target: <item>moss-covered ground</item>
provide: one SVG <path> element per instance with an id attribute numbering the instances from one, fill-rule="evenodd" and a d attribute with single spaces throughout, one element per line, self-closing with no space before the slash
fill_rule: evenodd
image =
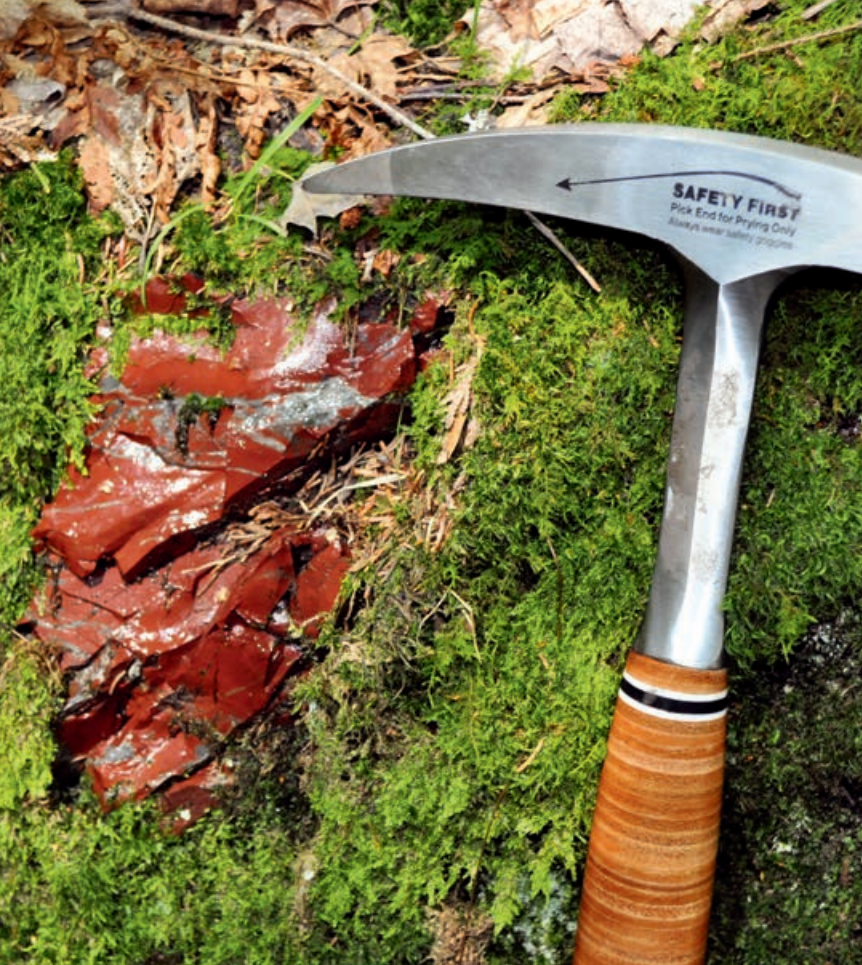
<path id="1" fill-rule="evenodd" d="M 50 659 L 12 631 L 39 569 L 29 559 L 27 531 L 71 453 L 79 453 L 88 410 L 81 362 L 101 313 L 124 325 L 117 285 L 98 255 L 114 226 L 87 218 L 73 166 L 61 161 L 0 183 L 0 412 L 3 665 L 0 689 L 0 963 L 407 965 L 422 962 L 555 963 L 568 961 L 594 794 L 619 673 L 646 601 L 661 506 L 680 337 L 681 280 L 669 254 L 613 236 L 588 236 L 555 226 L 604 288 L 593 295 L 516 213 L 405 200 L 375 221 L 378 243 L 404 256 L 393 276 L 363 288 L 352 247 L 373 221 L 328 236 L 331 261 L 315 262 L 299 233 L 282 237 L 237 214 L 217 225 L 192 212 L 163 241 L 167 268 L 200 270 L 224 288 L 288 287 L 306 304 L 333 290 L 350 306 L 367 297 L 404 304 L 425 285 L 446 284 L 459 293 L 443 364 L 429 368 L 414 392 L 407 433 L 428 483 L 394 508 L 402 530 L 385 557 L 351 579 L 341 612 L 320 638 L 320 665 L 297 696 L 305 715 L 296 733 L 258 726 L 229 749 L 244 779 L 222 810 L 179 837 L 164 834 L 152 807 L 127 806 L 104 816 L 84 784 L 73 788 L 56 767 L 51 724 L 63 691 Z M 862 963 L 862 630 L 862 449 L 862 288 L 855 276 L 804 275 L 776 306 L 768 332 L 748 453 L 727 607 L 727 647 L 735 684 L 721 849 L 709 965 Z M 555 120 L 649 121 L 733 129 L 813 144 L 862 156 L 862 31 L 742 61 L 736 55 L 815 30 L 794 0 L 710 47 L 692 36 L 665 60 L 647 56 L 603 99 L 564 93 L 554 107 Z M 484 347 L 473 382 L 473 411 L 482 429 L 474 445 L 437 467 L 451 373 L 478 353 Z M 307 160 L 285 149 L 280 175 L 262 183 L 254 216 L 268 221 L 285 206 L 291 179 Z M 839 2 L 823 11 L 817 31 L 853 20 L 852 4 Z M 429 508 L 450 534 L 440 547 L 425 538 Z"/>

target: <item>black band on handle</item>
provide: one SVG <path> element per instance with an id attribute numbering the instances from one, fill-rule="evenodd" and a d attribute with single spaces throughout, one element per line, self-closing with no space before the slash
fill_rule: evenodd
<path id="1" fill-rule="evenodd" d="M 621 692 L 632 701 L 646 708 L 671 714 L 700 718 L 725 712 L 728 706 L 728 694 L 701 700 L 668 695 L 646 690 L 634 683 L 628 676 L 624 674 L 620 687 Z"/>

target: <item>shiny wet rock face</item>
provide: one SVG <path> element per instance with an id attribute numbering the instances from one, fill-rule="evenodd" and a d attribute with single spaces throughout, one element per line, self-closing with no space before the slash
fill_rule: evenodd
<path id="1" fill-rule="evenodd" d="M 71 683 L 57 733 L 67 751 L 84 766 L 105 805 L 162 791 L 169 805 L 190 820 L 207 809 L 231 773 L 218 761 L 219 748 L 232 733 L 284 699 L 292 682 L 308 665 L 304 647 L 335 602 L 351 560 L 349 537 L 319 517 L 311 520 L 280 510 L 317 468 L 393 430 L 422 358 L 413 337 L 428 331 L 426 302 L 412 329 L 381 322 L 365 322 L 347 334 L 320 310 L 303 332 L 282 301 L 231 304 L 236 333 L 231 349 L 223 353 L 201 336 L 190 341 L 159 332 L 133 343 L 121 378 L 110 376 L 104 349 L 94 351 L 91 371 L 101 373 L 100 412 L 90 432 L 85 475 L 73 470 L 33 533 L 48 562 L 51 575 L 27 614 L 33 631 L 45 644 L 57 648 Z M 183 294 L 157 280 L 148 291 L 150 308 L 175 312 L 183 308 Z"/>

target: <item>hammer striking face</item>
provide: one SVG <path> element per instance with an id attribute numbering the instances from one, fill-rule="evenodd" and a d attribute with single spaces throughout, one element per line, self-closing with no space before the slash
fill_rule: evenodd
<path id="1" fill-rule="evenodd" d="M 679 256 L 686 279 L 686 302 L 680 370 L 656 566 L 645 619 L 625 668 L 608 744 L 590 842 L 575 953 L 576 965 L 698 965 L 704 959 L 717 846 L 724 762 L 726 674 L 722 669 L 723 601 L 726 586 L 739 487 L 766 305 L 778 285 L 794 271 L 815 266 L 862 271 L 862 161 L 828 152 L 736 134 L 638 125 L 577 125 L 482 133 L 424 142 L 360 159 L 309 178 L 304 185 L 311 192 L 402 195 L 477 202 L 538 212 L 641 234 L 668 244 Z"/>

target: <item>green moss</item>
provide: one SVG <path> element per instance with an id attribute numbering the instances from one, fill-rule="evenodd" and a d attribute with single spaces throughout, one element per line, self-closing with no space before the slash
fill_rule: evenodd
<path id="1" fill-rule="evenodd" d="M 114 219 L 93 220 L 86 216 L 81 174 L 66 154 L 59 161 L 21 172 L 0 182 L 0 369 L 0 536 L 4 545 L 0 558 L 0 613 L 4 622 L 21 606 L 32 584 L 28 530 L 34 524 L 40 502 L 53 493 L 70 458 L 80 466 L 85 440 L 85 428 L 93 411 L 88 399 L 93 387 L 81 370 L 86 344 L 92 337 L 101 306 L 96 280 L 101 273 L 101 244 L 118 226 Z"/>
<path id="2" fill-rule="evenodd" d="M 738 520 L 737 546 L 726 606 L 728 613 L 727 649 L 741 664 L 789 653 L 813 621 L 828 619 L 854 600 L 862 578 L 857 549 L 862 527 L 862 469 L 856 435 L 841 426 L 854 426 L 860 403 L 857 373 L 861 354 L 858 333 L 862 307 L 859 294 L 802 288 L 779 304 L 771 323 L 763 357 Z"/>
<path id="3" fill-rule="evenodd" d="M 160 263 L 163 274 L 177 276 L 189 272 L 201 274 L 213 290 L 227 291 L 238 297 L 247 294 L 272 294 L 294 285 L 300 294 L 306 289 L 303 252 L 307 231 L 298 228 L 284 229 L 279 222 L 291 200 L 293 182 L 301 176 L 313 159 L 310 154 L 272 142 L 251 170 L 229 177 L 223 187 L 223 205 L 214 207 L 191 201 L 181 208 L 157 238 L 148 258 L 148 266 Z M 283 141 L 287 128 L 278 138 Z"/>
<path id="4" fill-rule="evenodd" d="M 9 965 L 22 961 L 60 965 L 89 962 L 125 965 L 165 961 L 219 965 L 242 962 L 278 965 L 302 961 L 301 944 L 290 922 L 293 909 L 292 871 L 281 834 L 267 828 L 238 833 L 227 822 L 202 823 L 179 839 L 160 830 L 154 809 L 129 806 L 104 816 L 92 799 L 67 810 L 28 809 L 14 818 L 0 812 L 0 961 Z"/>
<path id="5" fill-rule="evenodd" d="M 57 709 L 61 687 L 59 675 L 54 672 L 50 662 L 34 648 L 20 645 L 13 650 L 4 642 L 10 651 L 0 666 L 0 757 L 5 763 L 0 780 L 0 814 L 13 811 L 29 801 L 38 801 L 44 798 L 52 782 L 52 765 L 56 751 L 55 744 L 45 723 Z"/>
<path id="6" fill-rule="evenodd" d="M 202 419 L 210 431 L 214 430 L 221 412 L 226 404 L 224 398 L 220 396 L 212 397 L 205 397 L 194 392 L 184 398 L 177 415 L 175 434 L 175 443 L 177 448 L 184 456 L 188 456 L 189 433 L 192 426 Z"/>
<path id="7" fill-rule="evenodd" d="M 224 352 L 232 346 L 236 332 L 230 307 L 232 299 L 206 290 L 193 295 L 179 285 L 176 293 L 186 299 L 186 309 L 180 314 L 139 314 L 131 309 L 129 300 L 116 296 L 110 338 L 107 345 L 110 371 L 119 378 L 126 366 L 133 339 L 147 339 L 159 332 L 178 337 L 187 343 L 189 356 L 193 356 L 205 344 Z"/>
<path id="8" fill-rule="evenodd" d="M 381 5 L 381 24 L 393 32 L 407 36 L 418 49 L 441 43 L 451 32 L 454 24 L 472 5 L 471 0 L 385 0 Z"/>

